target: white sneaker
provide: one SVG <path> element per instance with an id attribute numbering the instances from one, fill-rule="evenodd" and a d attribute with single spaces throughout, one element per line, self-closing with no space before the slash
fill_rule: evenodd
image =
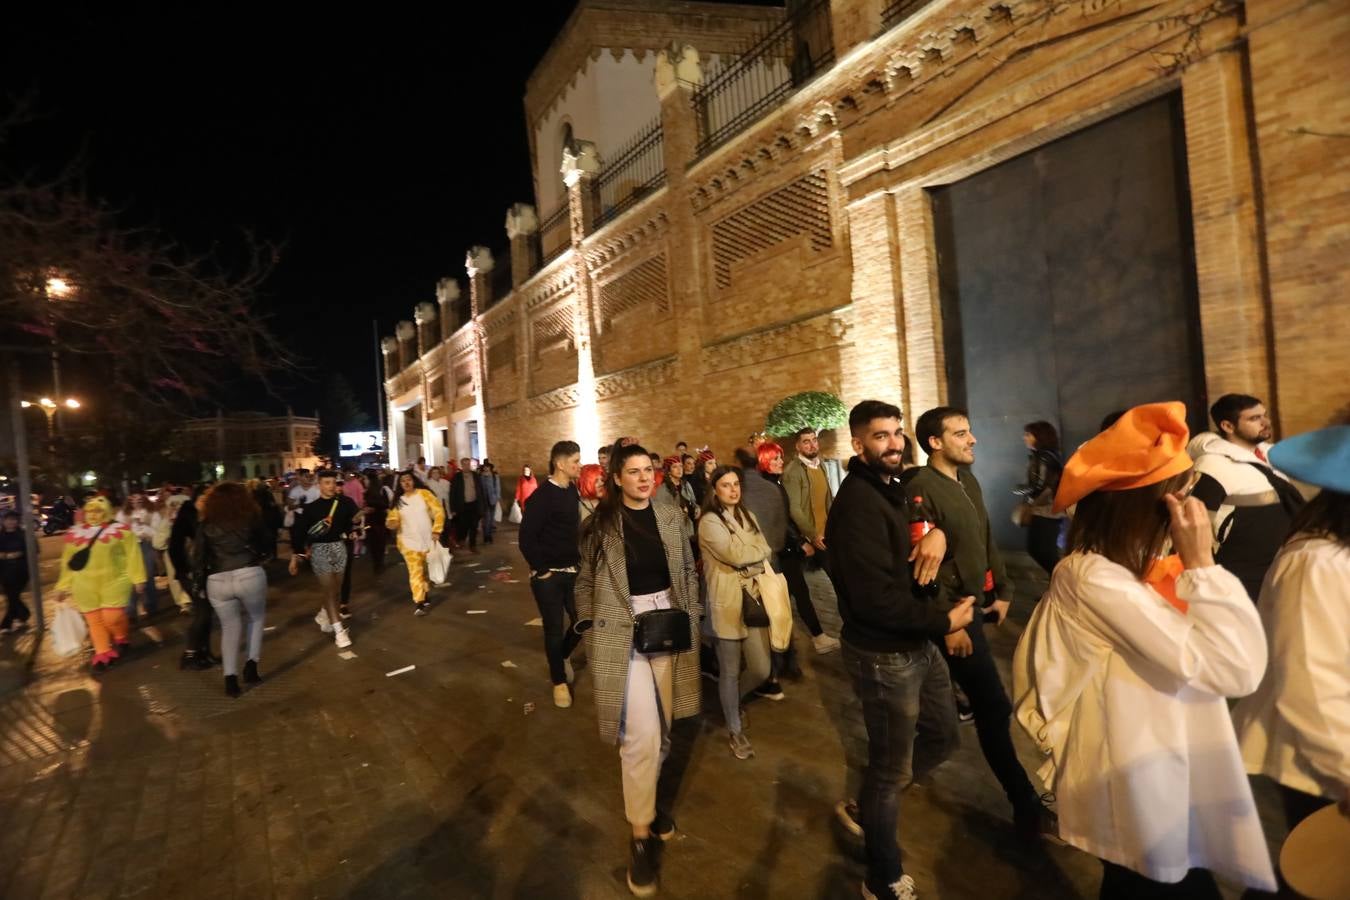
<path id="1" fill-rule="evenodd" d="M 570 660 L 564 660 L 563 666 L 565 671 L 566 682 L 569 686 L 575 682 L 575 673 Z"/>
<path id="2" fill-rule="evenodd" d="M 554 685 L 553 690 L 553 698 L 555 706 L 559 708 L 569 708 L 572 704 L 572 699 L 569 687 L 565 684 L 561 685 Z"/>
<path id="3" fill-rule="evenodd" d="M 824 633 L 823 633 L 812 638 L 813 646 L 817 654 L 824 655 L 835 651 L 839 649 L 841 645 L 839 640 Z"/>
<path id="4" fill-rule="evenodd" d="M 348 648 L 352 645 L 352 641 L 346 628 L 340 626 L 334 630 L 334 637 L 336 646 L 340 649 Z"/>
<path id="5" fill-rule="evenodd" d="M 324 633 L 333 633 L 334 629 L 326 610 L 326 608 L 322 608 L 313 619 Z"/>
<path id="6" fill-rule="evenodd" d="M 889 894 L 885 893 L 878 895 L 872 892 L 867 886 L 865 882 L 862 887 L 862 895 L 865 900 L 911 900 L 917 900 L 918 895 L 915 882 L 910 875 L 902 875 L 900 880 L 889 885 Z"/>

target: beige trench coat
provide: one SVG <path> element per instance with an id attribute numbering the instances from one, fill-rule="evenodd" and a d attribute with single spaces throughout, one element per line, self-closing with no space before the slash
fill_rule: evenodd
<path id="1" fill-rule="evenodd" d="M 585 633 L 589 670 L 592 676 L 601 739 L 609 743 L 617 743 L 632 648 L 633 621 L 628 601 L 629 593 L 622 535 L 606 534 L 597 549 L 594 534 L 588 531 L 581 544 L 581 561 L 574 591 L 579 621 L 591 620 L 593 626 Z M 671 577 L 672 606 L 690 613 L 691 650 L 675 654 L 673 678 L 673 717 L 677 719 L 699 715 L 701 703 L 698 626 L 701 612 L 688 520 L 674 504 L 654 504 L 655 514 Z"/>
<path id="2" fill-rule="evenodd" d="M 753 531 L 715 514 L 704 515 L 699 521 L 698 534 L 707 588 L 708 608 L 713 634 L 719 639 L 740 640 L 749 636 L 743 620 L 742 590 L 760 599 L 770 619 L 770 637 L 772 648 L 781 651 L 787 649 L 792 625 L 790 601 L 786 581 L 782 575 L 774 572 L 769 564 L 771 553 L 767 542 L 752 513 L 743 507 L 742 511 L 757 525 Z"/>

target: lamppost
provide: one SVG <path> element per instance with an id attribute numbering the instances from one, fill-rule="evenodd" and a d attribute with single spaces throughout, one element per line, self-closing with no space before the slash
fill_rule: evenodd
<path id="1" fill-rule="evenodd" d="M 43 397 L 35 402 L 21 400 L 21 408 L 39 407 L 44 413 L 47 421 L 48 442 L 54 445 L 55 431 L 55 415 L 62 406 L 72 410 L 81 408 L 81 402 L 74 398 L 66 398 L 58 403 L 47 397 Z"/>
<path id="2" fill-rule="evenodd" d="M 60 372 L 56 326 L 56 319 L 53 307 L 49 305 L 47 309 L 51 334 L 51 363 L 53 387 L 54 394 L 59 397 L 61 393 Z M 44 283 L 45 298 L 49 303 L 69 297 L 73 292 L 73 288 L 67 280 L 58 276 L 50 276 Z M 48 414 L 49 428 L 49 440 L 59 431 L 59 421 L 55 418 L 57 409 L 54 405 Z"/>

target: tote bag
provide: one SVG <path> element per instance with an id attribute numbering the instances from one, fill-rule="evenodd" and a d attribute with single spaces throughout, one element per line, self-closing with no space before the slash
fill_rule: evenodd
<path id="1" fill-rule="evenodd" d="M 69 605 L 62 604 L 57 607 L 52 624 L 52 647 L 59 656 L 70 656 L 78 653 L 83 649 L 87 629 L 87 625 L 82 615 Z"/>

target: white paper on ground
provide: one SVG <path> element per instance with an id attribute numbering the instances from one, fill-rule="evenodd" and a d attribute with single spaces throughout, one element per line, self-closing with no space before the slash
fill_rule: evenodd
<path id="1" fill-rule="evenodd" d="M 357 658 L 357 655 L 354 651 L 346 650 L 339 652 L 338 656 L 344 659 L 349 660 Z"/>
<path id="2" fill-rule="evenodd" d="M 496 571 L 510 571 L 512 567 L 510 566 L 502 566 L 498 567 Z"/>
<path id="3" fill-rule="evenodd" d="M 529 626 L 533 626 L 542 627 L 543 625 L 541 617 L 537 617 L 523 624 Z"/>
<path id="4" fill-rule="evenodd" d="M 268 632 L 275 631 L 278 627 L 274 625 L 272 626 L 265 626 L 263 630 L 265 633 Z"/>
<path id="5" fill-rule="evenodd" d="M 466 614 L 474 615 L 479 614 L 486 614 L 487 610 L 467 610 Z"/>
<path id="6" fill-rule="evenodd" d="M 415 670 L 416 666 L 414 665 L 409 665 L 386 673 L 386 677 L 391 677 L 406 673 Z"/>
<path id="7" fill-rule="evenodd" d="M 519 668 L 516 664 L 510 660 L 506 660 L 501 663 L 502 668 Z"/>
<path id="8" fill-rule="evenodd" d="M 516 584 L 520 583 L 520 579 L 508 579 L 504 582 L 507 583 L 512 584 Z"/>

